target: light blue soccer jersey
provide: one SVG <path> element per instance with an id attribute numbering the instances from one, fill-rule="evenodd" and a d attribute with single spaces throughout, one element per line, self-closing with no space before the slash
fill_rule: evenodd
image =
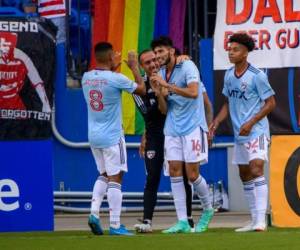
<path id="1" fill-rule="evenodd" d="M 233 67 L 226 71 L 224 79 L 224 85 L 222 93 L 228 98 L 230 116 L 232 121 L 235 140 L 238 143 L 243 143 L 248 142 L 258 137 L 259 135 L 264 134 L 269 138 L 269 125 L 267 117 L 265 117 L 255 124 L 248 136 L 239 136 L 239 132 L 242 125 L 248 121 L 256 114 L 259 112 L 264 104 L 264 100 L 275 94 L 269 83 L 269 82 L 265 73 L 249 64 L 248 68 L 244 74 L 239 77 L 235 76 L 235 68 Z"/>
<path id="2" fill-rule="evenodd" d="M 125 76 L 119 73 L 106 70 L 92 70 L 83 74 L 82 83 L 82 87 L 88 110 L 88 136 L 91 146 L 95 148 L 106 148 L 118 144 L 120 139 L 123 135 L 122 126 L 121 94 L 122 90 L 132 93 L 137 88 L 137 84 L 129 79 Z"/>
<path id="3" fill-rule="evenodd" d="M 205 115 L 204 107 L 203 94 L 203 85 L 201 82 L 199 72 L 195 64 L 191 60 L 186 60 L 179 64 L 175 65 L 175 66 L 168 82 L 171 84 L 176 84 L 178 87 L 185 88 L 192 82 L 197 82 L 199 87 L 198 88 L 198 96 L 196 99 L 183 97 L 174 93 L 170 93 L 167 100 L 168 106 L 168 110 L 164 130 L 164 134 L 168 136 L 182 136 L 190 134 L 195 128 L 200 126 L 204 131 L 208 131 Z M 160 73 L 163 79 L 166 80 L 166 68 L 164 67 L 160 69 Z"/>

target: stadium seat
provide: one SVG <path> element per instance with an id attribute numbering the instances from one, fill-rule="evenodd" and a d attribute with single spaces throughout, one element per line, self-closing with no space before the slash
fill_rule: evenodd
<path id="1" fill-rule="evenodd" d="M 1 2 L 1 6 L 6 7 L 10 7 L 21 8 L 21 1 L 23 0 L 2 0 Z"/>
<path id="2" fill-rule="evenodd" d="M 17 8 L 15 7 L 0 7 L 0 15 L 3 16 L 25 16 L 25 14 Z"/>

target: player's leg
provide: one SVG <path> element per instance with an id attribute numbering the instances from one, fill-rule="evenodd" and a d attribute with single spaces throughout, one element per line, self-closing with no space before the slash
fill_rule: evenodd
<path id="1" fill-rule="evenodd" d="M 190 227 L 187 220 L 186 197 L 183 178 L 182 174 L 183 164 L 183 156 L 182 141 L 180 137 L 176 137 L 166 136 L 165 138 L 166 156 L 166 160 L 168 160 L 169 167 L 169 171 L 171 183 L 171 188 L 173 196 L 178 222 L 173 226 L 168 229 L 163 231 L 163 233 L 181 233 L 190 232 Z"/>
<path id="2" fill-rule="evenodd" d="M 123 137 L 122 137 L 117 145 L 115 145 L 109 148 L 104 148 L 103 152 L 108 180 L 107 199 L 108 199 L 110 214 L 110 228 L 109 233 L 112 235 L 133 235 L 121 224 L 120 220 L 122 204 L 122 179 L 124 172 L 127 172 L 127 159 L 125 141 Z"/>
<path id="3" fill-rule="evenodd" d="M 159 138 L 148 138 L 147 141 L 145 151 L 146 178 L 145 188 L 144 189 L 144 204 L 143 223 L 135 225 L 135 229 L 139 232 L 147 233 L 148 232 L 152 232 L 152 222 L 153 214 L 157 199 L 157 193 L 160 181 L 161 175 L 161 171 L 163 166 L 164 158 L 164 140 Z"/>
<path id="4" fill-rule="evenodd" d="M 239 164 L 239 173 L 243 186 L 244 196 L 247 202 L 250 211 L 251 217 L 251 222 L 243 227 L 239 228 L 234 231 L 238 232 L 244 232 L 253 231 L 253 225 L 255 224 L 256 220 L 256 195 L 254 185 L 254 181 L 248 164 L 245 164 L 245 161 L 241 161 L 243 160 L 241 159 L 238 161 L 242 163 L 244 162 L 244 164 Z M 244 154 L 240 153 L 242 154 L 238 154 L 241 157 Z M 237 150 L 237 154 L 239 151 L 240 150 Z"/>
<path id="5" fill-rule="evenodd" d="M 94 234 L 99 235 L 103 234 L 103 229 L 102 231 L 99 215 L 99 211 L 104 197 L 107 191 L 107 185 L 108 181 L 107 176 L 105 172 L 105 168 L 103 160 L 103 154 L 101 149 L 99 149 L 91 148 L 97 167 L 98 171 L 100 174 L 96 181 L 95 182 L 93 189 L 90 214 L 88 221 L 88 224 Z"/>
<path id="6" fill-rule="evenodd" d="M 200 128 L 196 128 L 192 133 L 184 137 L 184 151 L 185 165 L 187 176 L 189 180 L 193 185 L 195 191 L 199 197 L 203 208 L 203 212 L 201 217 L 196 227 L 195 232 L 201 232 L 206 231 L 214 213 L 211 202 L 209 194 L 209 190 L 206 181 L 203 176 L 200 175 L 199 171 L 199 167 L 200 163 L 206 163 L 208 160 L 208 149 L 207 136 L 205 132 Z"/>
<path id="7" fill-rule="evenodd" d="M 258 137 L 258 144 L 255 150 L 249 151 L 249 158 L 250 162 L 249 166 L 254 183 L 256 203 L 256 222 L 253 228 L 256 231 L 264 231 L 266 228 L 266 215 L 268 200 L 268 189 L 267 182 L 264 175 L 264 165 L 265 161 L 268 161 L 268 152 L 269 144 L 268 140 L 266 136 L 262 134 L 262 135 Z"/>
<path id="8" fill-rule="evenodd" d="M 266 137 L 263 135 L 255 139 L 250 142 L 243 144 L 236 144 L 234 150 L 233 161 L 239 164 L 240 177 L 243 183 L 244 189 L 244 194 L 249 206 L 252 220 L 250 224 L 242 228 L 235 230 L 238 232 L 245 232 L 254 230 L 259 231 L 265 230 L 266 226 L 265 221 L 265 216 L 267 207 L 268 191 L 266 182 L 263 173 L 264 162 L 268 159 L 268 142 Z"/>
<path id="9" fill-rule="evenodd" d="M 193 192 L 193 187 L 189 181 L 187 177 L 185 167 L 183 169 L 183 175 L 184 183 L 186 194 L 186 199 L 187 215 L 189 224 L 192 229 L 192 232 L 194 229 L 194 222 L 192 216 L 192 210 Z"/>

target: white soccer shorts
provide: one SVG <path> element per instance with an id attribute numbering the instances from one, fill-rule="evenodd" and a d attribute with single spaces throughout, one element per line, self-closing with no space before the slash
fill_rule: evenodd
<path id="1" fill-rule="evenodd" d="M 260 159 L 266 161 L 268 161 L 268 150 L 270 142 L 269 138 L 265 135 L 263 134 L 249 142 L 241 144 L 236 143 L 234 144 L 232 164 L 248 165 L 250 161 L 256 159 Z"/>
<path id="2" fill-rule="evenodd" d="M 200 162 L 200 164 L 204 164 L 208 162 L 208 147 L 207 134 L 200 128 L 202 127 L 198 127 L 189 134 L 185 136 L 180 136 L 176 137 L 170 136 L 165 136 L 165 159 L 168 161 L 182 161 L 188 163 L 193 163 Z"/>
<path id="3" fill-rule="evenodd" d="M 99 173 L 102 174 L 106 172 L 108 176 L 118 175 L 121 171 L 126 172 L 128 171 L 127 166 L 127 157 L 126 146 L 124 137 L 121 137 L 119 143 L 110 147 L 106 148 L 91 148 Z"/>

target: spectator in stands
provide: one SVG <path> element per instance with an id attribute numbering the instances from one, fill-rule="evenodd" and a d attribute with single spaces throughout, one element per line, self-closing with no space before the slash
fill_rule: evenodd
<path id="1" fill-rule="evenodd" d="M 64 0 L 59 1 L 47 0 L 38 0 L 38 11 L 41 17 L 44 17 L 51 20 L 56 26 L 58 28 L 57 33 L 56 40 L 57 38 L 57 44 L 66 42 L 66 8 L 66 1 Z"/>
<path id="2" fill-rule="evenodd" d="M 37 9 L 37 4 L 38 6 L 37 0 L 23 0 L 22 2 L 22 6 L 23 10 L 26 15 L 26 16 L 31 17 L 36 17 L 38 16 Z"/>

